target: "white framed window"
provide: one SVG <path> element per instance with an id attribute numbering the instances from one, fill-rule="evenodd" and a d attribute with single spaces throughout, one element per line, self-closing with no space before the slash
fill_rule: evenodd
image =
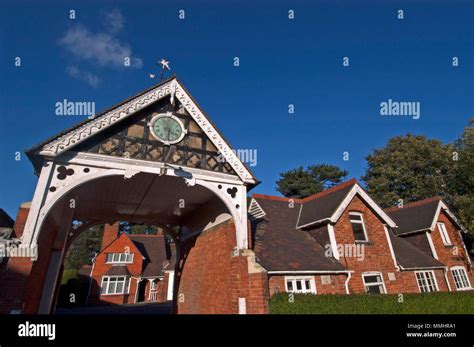
<path id="1" fill-rule="evenodd" d="M 286 292 L 293 293 L 311 293 L 316 294 L 316 287 L 314 277 L 310 276 L 297 276 L 293 277 L 285 277 L 285 284 Z"/>
<path id="2" fill-rule="evenodd" d="M 102 276 L 101 293 L 101 295 L 126 294 L 130 293 L 129 292 L 130 281 L 128 276 Z"/>
<path id="3" fill-rule="evenodd" d="M 438 222 L 437 225 L 444 245 L 448 246 L 452 245 L 445 225 L 443 222 Z"/>
<path id="4" fill-rule="evenodd" d="M 416 271 L 415 274 L 420 292 L 424 293 L 429 292 L 434 292 L 439 290 L 434 272 L 435 271 Z"/>
<path id="5" fill-rule="evenodd" d="M 454 279 L 455 284 L 458 291 L 471 289 L 472 288 L 466 271 L 464 267 L 460 266 L 456 266 L 451 268 L 451 272 Z"/>
<path id="6" fill-rule="evenodd" d="M 363 216 L 363 214 L 359 212 L 349 212 L 349 216 L 355 241 L 368 241 L 368 239 L 365 227 Z"/>
<path id="7" fill-rule="evenodd" d="M 386 288 L 383 279 L 382 273 L 378 272 L 368 272 L 362 274 L 362 278 L 363 280 L 366 293 L 371 294 L 386 294 Z"/>
<path id="8" fill-rule="evenodd" d="M 133 261 L 133 253 L 107 253 L 106 256 L 106 263 L 115 263 L 113 264 L 122 263 L 132 263 Z"/>

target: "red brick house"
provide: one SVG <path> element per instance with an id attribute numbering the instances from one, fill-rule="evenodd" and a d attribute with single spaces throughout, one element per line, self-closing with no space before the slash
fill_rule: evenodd
<path id="1" fill-rule="evenodd" d="M 88 298 L 88 305 L 119 304 L 131 304 L 141 302 L 164 302 L 173 300 L 174 264 L 175 253 L 173 245 L 168 242 L 163 234 L 155 235 L 129 235 L 124 233 L 119 236 L 118 231 L 118 223 L 105 226 L 101 250 L 94 259 L 91 271 L 91 285 Z"/>
<path id="2" fill-rule="evenodd" d="M 354 179 L 337 186 L 304 199 L 293 199 L 254 194 L 249 205 L 249 218 L 251 222 L 252 244 L 259 263 L 267 270 L 270 295 L 279 292 L 290 292 L 324 294 L 381 293 L 409 293 L 466 290 L 470 289 L 474 279 L 470 259 L 461 237 L 462 227 L 440 198 L 435 198 L 408 204 L 403 208 L 381 209 Z"/>

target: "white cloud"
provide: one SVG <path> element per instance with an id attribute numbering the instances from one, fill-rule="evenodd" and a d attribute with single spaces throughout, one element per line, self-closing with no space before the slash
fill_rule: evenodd
<path id="1" fill-rule="evenodd" d="M 71 26 L 58 41 L 59 45 L 75 58 L 74 65 L 68 66 L 66 70 L 69 75 L 77 79 L 84 81 L 94 88 L 98 86 L 100 82 L 99 76 L 86 70 L 92 66 L 96 72 L 98 68 L 132 68 L 141 69 L 144 65 L 140 58 L 132 56 L 132 51 L 129 44 L 120 40 L 116 35 L 123 29 L 125 20 L 121 12 L 117 8 L 105 13 L 103 21 L 104 25 L 104 29 L 95 33 L 85 26 L 78 24 Z"/>
<path id="2" fill-rule="evenodd" d="M 124 25 L 124 18 L 121 12 L 117 9 L 113 9 L 105 14 L 105 22 L 106 30 L 107 30 L 112 33 L 117 33 L 121 31 L 123 29 Z"/>
<path id="3" fill-rule="evenodd" d="M 66 70 L 70 76 L 71 76 L 80 80 L 82 80 L 89 84 L 91 87 L 95 88 L 99 85 L 100 81 L 99 77 L 91 73 L 86 71 L 82 71 L 78 68 L 75 66 L 68 66 Z"/>
<path id="4" fill-rule="evenodd" d="M 92 63 L 104 67 L 124 67 L 124 62 L 126 58 L 130 58 L 130 66 L 134 68 L 140 68 L 144 65 L 140 58 L 132 57 L 132 53 L 128 44 L 121 42 L 116 38 L 110 34 L 101 32 L 95 34 L 89 31 L 86 27 L 79 25 L 75 25 L 69 29 L 59 41 L 60 45 L 62 46 L 78 60 Z"/>

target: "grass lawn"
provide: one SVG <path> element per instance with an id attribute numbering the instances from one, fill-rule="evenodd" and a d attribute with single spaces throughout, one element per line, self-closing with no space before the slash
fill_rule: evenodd
<path id="1" fill-rule="evenodd" d="M 67 284 L 68 280 L 74 278 L 78 278 L 77 271 L 78 270 L 72 269 L 64 269 L 63 274 L 61 281 L 61 285 L 63 285 Z"/>
<path id="2" fill-rule="evenodd" d="M 273 314 L 474 314 L 474 291 L 468 292 L 450 292 L 418 294 L 389 295 L 370 295 L 366 294 L 358 295 L 324 295 L 294 294 L 292 303 L 291 296 L 287 293 L 282 293 L 274 295 L 270 301 L 270 312 Z"/>

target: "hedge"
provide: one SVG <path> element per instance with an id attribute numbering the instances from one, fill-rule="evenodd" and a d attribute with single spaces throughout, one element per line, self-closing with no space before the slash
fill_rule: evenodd
<path id="1" fill-rule="evenodd" d="M 273 314 L 474 314 L 474 291 L 468 292 L 445 292 L 418 294 L 373 295 L 369 294 L 339 295 L 320 295 L 279 293 L 273 296 L 270 301 L 270 312 Z"/>

